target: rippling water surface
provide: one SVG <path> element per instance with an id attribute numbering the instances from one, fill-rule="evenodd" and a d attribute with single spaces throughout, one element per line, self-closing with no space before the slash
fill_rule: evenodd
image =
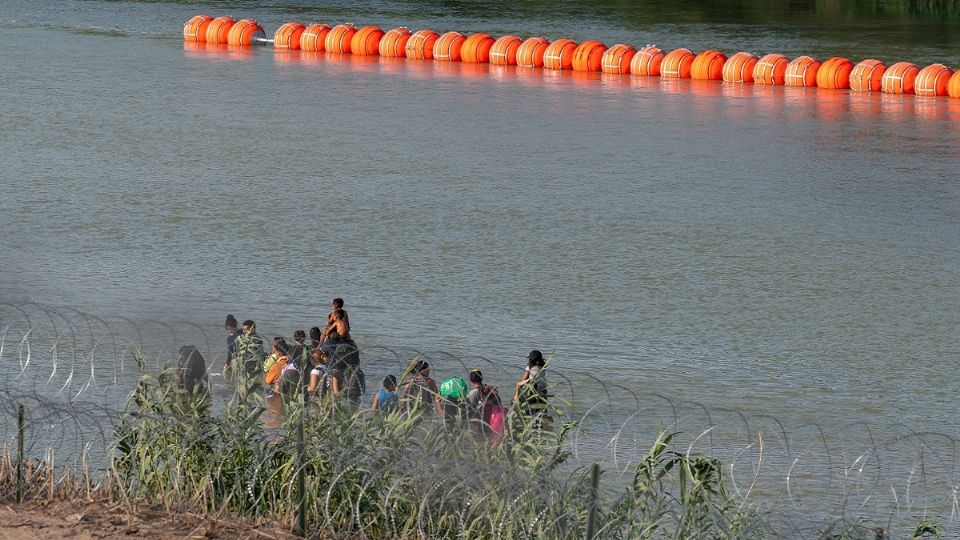
<path id="1" fill-rule="evenodd" d="M 897 2 L 869 11 L 800 3 L 790 10 L 726 2 L 699 4 L 536 2 L 498 8 L 467 2 L 363 2 L 313 6 L 290 3 L 31 2 L 10 0 L 0 5 L 0 97 L 3 125 L 0 140 L 0 301 L 36 301 L 147 321 L 189 320 L 208 326 L 215 337 L 226 311 L 258 319 L 268 331 L 284 333 L 319 322 L 332 296 L 344 296 L 360 344 L 387 344 L 482 356 L 519 367 L 531 347 L 549 352 L 575 383 L 591 389 L 587 374 L 611 383 L 747 414 L 771 414 L 793 427 L 815 422 L 836 433 L 859 421 L 960 434 L 952 404 L 957 393 L 960 191 L 958 180 L 960 100 L 630 78 L 468 65 L 275 53 L 268 47 L 232 52 L 185 48 L 179 37 L 184 20 L 199 12 L 258 17 L 270 32 L 286 20 L 368 23 L 625 42 L 763 52 L 956 63 L 960 47 L 957 13 L 901 10 Z M 616 413 L 628 416 L 636 403 L 623 402 Z"/>

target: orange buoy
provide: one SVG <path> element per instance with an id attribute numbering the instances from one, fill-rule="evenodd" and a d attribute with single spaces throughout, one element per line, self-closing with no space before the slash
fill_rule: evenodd
<path id="1" fill-rule="evenodd" d="M 862 61 L 855 66 L 851 72 L 849 79 L 850 88 L 855 91 L 880 91 L 883 75 L 887 68 L 886 64 L 877 59 L 868 59 Z"/>
<path id="2" fill-rule="evenodd" d="M 638 50 L 631 61 L 630 70 L 631 74 L 639 76 L 659 76 L 662 64 L 665 54 L 663 50 L 654 45 L 648 45 Z"/>
<path id="3" fill-rule="evenodd" d="M 572 62 L 572 67 L 574 71 L 585 71 L 592 72 L 601 70 L 603 56 L 607 48 L 602 42 L 594 40 L 588 40 L 583 42 L 575 49 Z"/>
<path id="4" fill-rule="evenodd" d="M 756 56 L 747 52 L 738 52 L 729 57 L 722 67 L 722 81 L 732 83 L 743 83 L 748 84 L 754 82 L 753 72 L 758 61 Z"/>
<path id="5" fill-rule="evenodd" d="M 253 44 L 256 37 L 261 40 L 266 38 L 265 32 L 261 24 L 257 21 L 253 19 L 242 19 L 234 24 L 230 29 L 228 36 L 228 44 L 236 46 L 249 46 Z"/>
<path id="6" fill-rule="evenodd" d="M 380 56 L 387 57 L 402 58 L 406 56 L 405 48 L 412 33 L 406 27 L 398 27 L 387 31 L 380 40 L 378 47 Z"/>
<path id="7" fill-rule="evenodd" d="M 550 43 L 545 37 L 532 37 L 523 41 L 517 52 L 517 65 L 523 67 L 543 67 L 545 52 Z"/>
<path id="8" fill-rule="evenodd" d="M 412 59 L 432 59 L 434 46 L 439 37 L 438 33 L 429 29 L 422 29 L 412 34 L 407 42 L 405 49 L 406 57 Z"/>
<path id="9" fill-rule="evenodd" d="M 461 61 L 465 63 L 489 63 L 490 57 L 490 51 L 495 41 L 493 37 L 484 33 L 475 33 L 466 38 L 461 48 Z"/>
<path id="10" fill-rule="evenodd" d="M 573 40 L 565 38 L 560 38 L 549 44 L 544 53 L 543 60 L 543 67 L 547 69 L 572 69 L 573 56 L 576 49 L 577 45 Z"/>
<path id="11" fill-rule="evenodd" d="M 753 79 L 755 84 L 764 85 L 783 85 L 785 81 L 785 75 L 789 60 L 782 54 L 771 53 L 760 58 L 754 68 Z"/>
<path id="12" fill-rule="evenodd" d="M 300 39 L 306 28 L 301 22 L 288 22 L 280 26 L 276 31 L 274 35 L 274 48 L 278 50 L 297 50 L 301 48 Z"/>
<path id="13" fill-rule="evenodd" d="M 225 16 L 215 18 L 208 23 L 205 42 L 213 44 L 228 44 L 228 35 L 231 28 L 235 23 L 233 18 Z"/>
<path id="14" fill-rule="evenodd" d="M 881 90 L 883 93 L 898 94 L 910 94 L 914 93 L 915 81 L 920 69 L 915 65 L 909 62 L 899 62 L 890 66 L 884 73 L 881 84 Z"/>
<path id="15" fill-rule="evenodd" d="M 307 26 L 301 35 L 300 40 L 300 49 L 304 51 L 315 52 L 321 52 L 325 51 L 325 40 L 330 30 L 329 24 L 316 23 Z"/>
<path id="16" fill-rule="evenodd" d="M 355 55 L 362 56 L 379 55 L 379 44 L 385 32 L 377 26 L 370 25 L 362 27 L 355 33 L 351 39 L 350 52 Z"/>
<path id="17" fill-rule="evenodd" d="M 505 35 L 496 40 L 491 47 L 489 54 L 489 63 L 496 65 L 516 65 L 518 52 L 523 41 L 518 36 L 512 35 Z"/>
<path id="18" fill-rule="evenodd" d="M 850 87 L 850 74 L 852 73 L 854 66 L 853 62 L 846 58 L 842 57 L 830 57 L 823 62 L 817 72 L 816 81 L 818 88 L 833 89 L 846 89 Z"/>
<path id="19" fill-rule="evenodd" d="M 919 96 L 943 96 L 948 95 L 948 84 L 950 79 L 954 72 L 943 64 L 936 63 L 925 67 L 918 72 L 915 81 L 915 94 Z"/>
<path id="20" fill-rule="evenodd" d="M 960 98 L 960 69 L 958 69 L 950 78 L 948 82 L 948 95 L 952 98 Z"/>
<path id="21" fill-rule="evenodd" d="M 214 19 L 208 15 L 204 14 L 194 16 L 185 24 L 183 33 L 185 42 L 206 42 L 206 32 L 209 25 Z"/>
<path id="22" fill-rule="evenodd" d="M 801 87 L 809 87 L 816 86 L 817 78 L 817 72 L 822 64 L 814 58 L 809 56 L 800 56 L 791 61 L 787 66 L 784 83 L 786 86 Z"/>
<path id="23" fill-rule="evenodd" d="M 632 46 L 625 44 L 615 44 L 604 52 L 602 59 L 601 71 L 605 73 L 618 74 L 629 74 L 631 71 L 631 62 L 638 51 Z"/>
<path id="24" fill-rule="evenodd" d="M 324 50 L 330 53 L 340 53 L 347 54 L 351 53 L 351 45 L 352 39 L 358 30 L 351 24 L 339 24 L 330 29 L 325 37 L 324 46 Z"/>
<path id="25" fill-rule="evenodd" d="M 691 69 L 695 56 L 693 52 L 685 48 L 678 48 L 666 54 L 662 61 L 660 69 L 662 78 L 689 78 L 691 75 Z"/>
<path id="26" fill-rule="evenodd" d="M 715 50 L 708 50 L 702 52 L 696 56 L 691 66 L 691 78 L 698 80 L 722 80 L 723 74 L 723 67 L 727 59 L 726 55 L 719 51 Z"/>
<path id="27" fill-rule="evenodd" d="M 435 42 L 433 50 L 433 59 L 440 61 L 461 61 L 461 56 L 462 46 L 466 39 L 464 35 L 455 31 L 451 31 L 443 34 Z"/>

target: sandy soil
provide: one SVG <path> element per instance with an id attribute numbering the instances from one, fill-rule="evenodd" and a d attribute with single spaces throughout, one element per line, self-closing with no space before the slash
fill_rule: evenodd
<path id="1" fill-rule="evenodd" d="M 184 513 L 170 514 L 159 509 L 141 508 L 131 509 L 124 505 L 93 503 L 58 502 L 46 504 L 33 503 L 21 506 L 0 504 L 0 540 L 41 540 L 67 538 L 81 540 L 111 538 L 192 539 L 220 538 L 239 539 L 292 539 L 297 537 L 277 526 L 254 525 L 235 521 L 215 519 Z"/>

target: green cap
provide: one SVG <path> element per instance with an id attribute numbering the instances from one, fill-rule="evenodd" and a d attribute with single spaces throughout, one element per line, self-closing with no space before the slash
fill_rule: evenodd
<path id="1" fill-rule="evenodd" d="M 440 397 L 451 399 L 460 399 L 465 396 L 467 387 L 466 382 L 463 378 L 457 377 L 451 377 L 442 382 L 439 388 Z"/>

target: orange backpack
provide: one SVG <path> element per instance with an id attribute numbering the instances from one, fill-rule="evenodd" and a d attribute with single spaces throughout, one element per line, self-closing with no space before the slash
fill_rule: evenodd
<path id="1" fill-rule="evenodd" d="M 280 377 L 283 370 L 288 363 L 288 356 L 281 356 L 270 368 L 265 377 L 265 384 L 269 385 L 274 384 L 280 380 Z"/>

